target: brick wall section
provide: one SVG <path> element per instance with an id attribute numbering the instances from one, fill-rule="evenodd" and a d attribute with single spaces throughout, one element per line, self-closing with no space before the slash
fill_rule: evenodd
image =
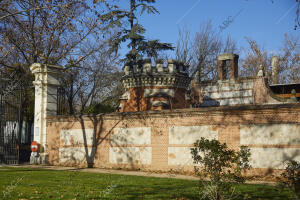
<path id="1" fill-rule="evenodd" d="M 114 168 L 127 168 L 140 169 L 146 171 L 175 172 L 187 174 L 193 174 L 193 166 L 188 164 L 187 154 L 181 158 L 182 155 L 170 152 L 179 152 L 188 151 L 192 144 L 185 143 L 186 140 L 179 140 L 183 143 L 170 142 L 178 138 L 170 138 L 170 127 L 191 127 L 195 129 L 203 127 L 213 133 L 218 133 L 217 137 L 220 142 L 226 142 L 229 147 L 238 150 L 241 145 L 241 128 L 243 125 L 252 126 L 284 124 L 293 127 L 289 130 L 300 130 L 300 104 L 287 104 L 283 105 L 248 106 L 222 107 L 217 107 L 190 109 L 155 111 L 131 113 L 116 113 L 104 115 L 75 117 L 52 117 L 48 118 L 47 131 L 48 135 L 47 140 L 49 155 L 49 160 L 51 164 L 56 165 L 87 166 L 85 159 L 77 160 L 78 154 L 74 153 L 69 153 L 67 158 L 68 162 L 61 163 L 60 151 L 70 148 L 81 148 L 84 153 L 94 145 L 80 143 L 72 144 L 73 137 L 70 145 L 66 145 L 60 135 L 62 130 L 87 129 L 94 129 L 93 143 L 97 144 L 93 151 L 87 155 L 89 162 L 93 162 L 95 167 Z M 124 139 L 130 141 L 126 144 L 119 144 L 115 141 L 109 140 L 117 127 L 126 130 L 132 130 L 139 127 L 150 127 L 151 131 L 151 139 L 149 143 L 143 144 L 131 143 L 129 135 L 125 135 Z M 300 149 L 300 141 L 292 141 L 285 144 L 252 144 L 248 145 L 253 151 L 258 152 L 264 149 L 279 152 L 281 148 L 287 151 L 296 149 Z M 272 179 L 282 170 L 275 168 L 254 168 L 247 174 L 262 179 Z M 138 159 L 142 160 L 150 156 L 150 164 L 143 164 L 134 159 L 130 162 L 130 151 L 134 149 L 138 148 Z M 121 154 L 124 155 L 119 163 L 112 163 L 111 156 Z M 146 133 L 143 131 L 136 132 L 136 136 L 139 137 Z M 120 151 L 115 155 L 111 148 L 116 147 Z M 179 159 L 187 159 L 184 164 L 179 164 L 183 161 Z M 300 134 L 300 133 L 288 133 L 287 136 L 291 135 Z M 126 164 L 122 159 L 129 159 Z M 258 166 L 261 164 L 254 161 L 254 164 Z M 169 163 L 180 162 L 175 165 Z M 147 154 L 147 149 L 152 152 Z M 261 158 L 257 157 L 258 160 L 263 161 Z M 275 160 L 277 155 L 273 155 Z"/>

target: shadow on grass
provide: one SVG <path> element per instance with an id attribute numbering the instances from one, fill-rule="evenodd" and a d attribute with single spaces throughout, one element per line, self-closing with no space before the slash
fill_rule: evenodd
<path id="1" fill-rule="evenodd" d="M 3 169 L 3 173 L 13 172 L 11 173 L 20 172 L 29 172 L 44 171 L 54 171 L 49 169 L 32 168 L 24 168 L 8 167 L 1 167 L 0 169 Z"/>

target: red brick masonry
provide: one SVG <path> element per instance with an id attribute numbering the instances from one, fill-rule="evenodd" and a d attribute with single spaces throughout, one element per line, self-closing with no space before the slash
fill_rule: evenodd
<path id="1" fill-rule="evenodd" d="M 70 157 L 70 163 L 60 163 L 59 154 L 59 148 L 64 147 L 83 147 L 87 150 L 90 146 L 72 143 L 68 145 L 64 144 L 60 136 L 61 130 L 83 129 L 94 129 L 93 146 L 95 147 L 87 157 L 88 161 L 94 163 L 94 167 L 105 168 L 121 168 L 140 169 L 144 171 L 157 171 L 166 172 L 171 171 L 185 174 L 189 174 L 193 172 L 193 167 L 190 165 L 168 165 L 169 156 L 175 156 L 168 154 L 168 147 L 190 147 L 193 145 L 181 144 L 169 144 L 169 127 L 176 126 L 203 126 L 207 125 L 212 126 L 214 131 L 218 131 L 218 141 L 227 143 L 230 148 L 238 150 L 241 144 L 240 133 L 240 129 L 241 125 L 261 125 L 284 124 L 295 124 L 300 127 L 300 104 L 284 104 L 280 105 L 240 106 L 213 107 L 175 110 L 123 113 L 116 113 L 93 116 L 72 116 L 48 117 L 47 128 L 47 142 L 50 164 L 57 165 L 86 166 L 86 161 L 81 161 L 71 162 L 75 158 Z M 151 164 L 130 163 L 124 164 L 114 164 L 110 162 L 109 153 L 111 147 L 118 147 L 121 149 L 125 147 L 138 147 L 141 149 L 148 147 L 152 147 Z M 114 128 L 131 128 L 134 127 L 151 127 L 151 143 L 147 144 L 126 144 L 118 145 L 109 140 Z M 259 179 L 273 179 L 281 170 L 266 168 L 252 168 L 247 175 L 256 177 Z M 287 143 L 283 145 L 279 144 L 273 145 L 259 144 L 249 145 L 250 148 L 282 148 L 287 149 L 292 148 L 296 148 L 300 149 L 300 142 L 289 144 Z M 277 155 L 272 155 L 275 160 Z M 82 132 L 83 136 L 86 133 Z"/>

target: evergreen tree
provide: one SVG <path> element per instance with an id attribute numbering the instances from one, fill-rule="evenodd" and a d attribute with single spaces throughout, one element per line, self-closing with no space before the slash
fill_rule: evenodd
<path id="1" fill-rule="evenodd" d="M 130 10 L 122 10 L 115 6 L 116 9 L 102 16 L 103 22 L 107 22 L 107 28 L 111 28 L 117 25 L 120 29 L 116 35 L 111 41 L 111 46 L 113 51 L 117 52 L 119 48 L 121 43 L 130 40 L 128 46 L 131 50 L 129 52 L 126 56 L 126 61 L 135 63 L 139 59 L 140 59 L 144 56 L 152 57 L 153 58 L 157 58 L 159 51 L 166 50 L 172 50 L 174 49 L 171 44 L 167 43 L 162 43 L 158 40 L 148 40 L 144 37 L 145 29 L 142 25 L 138 23 L 137 14 L 143 14 L 145 11 L 149 14 L 155 14 L 159 13 L 155 7 L 150 4 L 155 3 L 155 0 L 130 0 Z M 128 20 L 129 24 L 125 22 Z"/>

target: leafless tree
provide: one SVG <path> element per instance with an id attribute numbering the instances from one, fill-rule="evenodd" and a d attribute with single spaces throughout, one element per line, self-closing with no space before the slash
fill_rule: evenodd
<path id="1" fill-rule="evenodd" d="M 64 0 L 56 1 L 18 0 L 3 0 L 2 5 L 6 2 L 5 7 L 1 7 L 2 12 L 11 13 L 26 10 L 19 15 L 14 15 L 5 19 L 0 21 L 0 31 L 1 39 L 0 48 L 2 49 L 0 57 L 0 64 L 9 68 L 16 63 L 20 63 L 28 66 L 35 62 L 39 62 L 49 64 L 63 64 L 68 57 L 79 59 L 86 55 L 77 56 L 80 49 L 80 45 L 87 40 L 91 39 L 91 34 L 96 34 L 100 35 L 99 28 L 99 21 L 97 16 L 91 14 L 91 11 L 87 5 L 81 1 Z M 49 7 L 49 9 L 31 9 L 36 7 L 40 8 L 45 7 Z M 68 5 L 66 6 L 56 6 L 58 5 Z M 89 53 L 96 49 L 91 49 Z"/>
<path id="2" fill-rule="evenodd" d="M 240 71 L 240 75 L 243 77 L 256 76 L 259 70 L 259 65 L 263 65 L 266 74 L 269 75 L 268 71 L 269 71 L 268 67 L 270 66 L 271 60 L 270 56 L 267 51 L 254 40 L 247 37 L 245 37 L 245 38 L 248 43 L 250 48 L 244 51 L 246 55 L 244 59 L 242 59 L 242 63 Z"/>
<path id="3" fill-rule="evenodd" d="M 223 53 L 237 53 L 238 49 L 235 41 L 229 36 L 224 39 L 218 30 L 213 27 L 211 21 L 207 21 L 202 23 L 198 32 L 192 37 L 189 30 L 185 27 L 179 28 L 179 38 L 177 42 L 176 55 L 176 59 L 180 60 L 190 65 L 190 75 L 195 78 L 196 72 L 198 75 L 198 79 L 202 80 L 211 79 L 215 79 L 217 76 L 217 56 Z"/>
<path id="4" fill-rule="evenodd" d="M 191 51 L 191 48 L 193 44 L 191 40 L 191 34 L 186 25 L 183 26 L 178 28 L 179 39 L 177 40 L 176 49 L 176 59 L 188 64 L 191 64 L 193 56 L 193 51 Z"/>
<path id="5" fill-rule="evenodd" d="M 246 37 L 246 39 L 250 47 L 250 48 L 245 51 L 246 57 L 242 62 L 241 72 L 241 76 L 256 76 L 260 65 L 263 65 L 266 75 L 271 83 L 272 81 L 272 70 L 271 61 L 273 56 L 279 56 L 278 69 L 278 83 L 296 83 L 300 82 L 300 49 L 299 42 L 300 38 L 290 35 L 285 34 L 283 43 L 281 48 L 280 48 L 274 52 L 269 52 L 262 46 L 261 46 L 254 40 Z"/>
<path id="6" fill-rule="evenodd" d="M 120 95 L 122 91 L 119 87 L 119 82 L 121 77 L 121 73 L 119 71 L 119 55 L 109 51 L 109 46 L 108 41 L 102 41 L 102 43 L 98 42 L 100 43 L 90 42 L 84 45 L 81 51 L 88 51 L 95 44 L 100 45 L 101 48 L 95 53 L 92 54 L 87 58 L 83 61 L 79 63 L 74 63 L 74 61 L 70 61 L 66 69 L 62 75 L 61 79 L 63 83 L 65 90 L 65 94 L 67 98 L 68 105 L 68 109 L 70 114 L 81 113 L 86 112 L 86 109 L 96 104 L 108 104 L 111 106 L 116 106 L 117 103 L 116 100 Z"/>
<path id="7" fill-rule="evenodd" d="M 300 38 L 290 35 L 285 34 L 284 39 L 283 46 L 280 51 L 281 52 L 279 56 L 279 82 L 282 83 L 300 83 Z"/>
<path id="8" fill-rule="evenodd" d="M 32 76 L 29 70 L 29 66 L 33 63 L 37 62 L 45 64 L 52 64 L 65 66 L 66 70 L 64 73 L 64 86 L 72 85 L 68 98 L 69 102 L 74 102 L 82 88 L 86 93 L 91 87 L 92 81 L 88 75 L 93 75 L 96 81 L 100 81 L 100 75 L 109 74 L 116 65 L 109 65 L 111 55 L 103 55 L 108 53 L 103 51 L 107 50 L 107 42 L 112 35 L 111 29 L 104 29 L 102 24 L 103 20 L 99 13 L 109 11 L 109 6 L 103 2 L 95 3 L 92 2 L 73 0 L 39 1 L 40 0 L 4 0 L 0 2 L 0 16 L 3 16 L 0 21 L 0 71 L 3 75 L 6 73 L 10 73 L 17 68 L 22 68 L 26 81 L 32 82 Z M 98 83 L 94 85 L 96 93 L 102 83 Z M 109 79 L 106 77 L 102 77 L 101 81 Z M 74 105 L 70 103 L 70 107 L 74 109 Z M 98 96 L 101 96 L 99 91 Z M 101 71 L 100 66 L 103 68 Z"/>

